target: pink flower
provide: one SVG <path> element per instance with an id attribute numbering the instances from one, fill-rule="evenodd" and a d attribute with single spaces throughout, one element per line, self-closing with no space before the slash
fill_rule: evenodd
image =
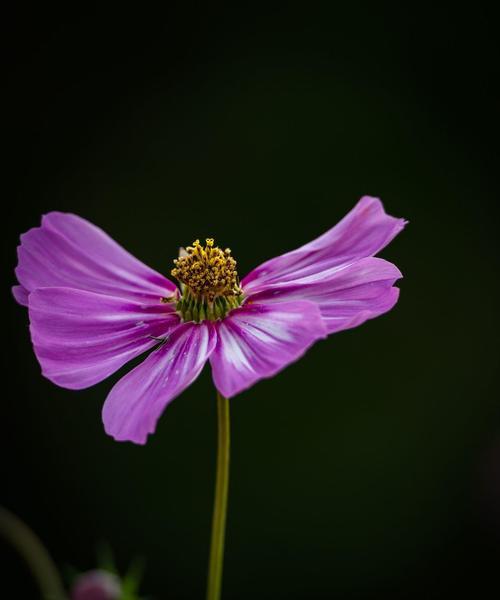
<path id="1" fill-rule="evenodd" d="M 240 281 L 229 249 L 220 250 L 210 238 L 203 247 L 197 240 L 176 262 L 171 274 L 180 281 L 180 287 L 134 258 L 101 230 L 77 215 L 53 212 L 43 216 L 41 226 L 21 235 L 16 273 L 19 284 L 12 289 L 16 300 L 29 308 L 30 328 L 34 349 L 45 376 L 57 385 L 74 390 L 89 387 L 111 375 L 128 361 L 154 348 L 147 358 L 114 385 L 102 409 L 105 431 L 117 440 L 144 444 L 166 406 L 196 379 L 209 359 L 215 384 L 222 396 L 232 397 L 264 378 L 271 377 L 302 356 L 314 342 L 332 333 L 357 326 L 393 308 L 400 292 L 393 284 L 402 276 L 395 265 L 374 256 L 402 230 L 406 221 L 387 215 L 378 199 L 364 196 L 348 215 L 325 234 L 298 249 L 264 262 Z"/>
<path id="2" fill-rule="evenodd" d="M 71 592 L 71 600 L 119 600 L 122 595 L 122 588 L 119 580 L 117 576 L 107 571 L 101 570 L 94 570 L 82 574 L 78 577 Z"/>

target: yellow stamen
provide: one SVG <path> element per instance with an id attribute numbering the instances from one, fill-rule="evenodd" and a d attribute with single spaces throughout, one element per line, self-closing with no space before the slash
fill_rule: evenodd
<path id="1" fill-rule="evenodd" d="M 200 240 L 194 240 L 193 245 L 186 248 L 186 253 L 173 261 L 175 266 L 170 273 L 181 282 L 184 292 L 178 306 L 185 320 L 203 320 L 196 318 L 196 313 L 207 314 L 209 318 L 218 318 L 222 316 L 231 308 L 238 306 L 241 302 L 242 291 L 239 282 L 235 259 L 231 256 L 231 250 L 227 248 L 223 250 L 214 245 L 214 238 L 207 238 L 205 247 L 201 246 Z"/>

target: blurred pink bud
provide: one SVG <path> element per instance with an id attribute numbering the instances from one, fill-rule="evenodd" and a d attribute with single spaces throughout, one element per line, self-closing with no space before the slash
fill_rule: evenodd
<path id="1" fill-rule="evenodd" d="M 93 570 L 82 574 L 78 577 L 73 587 L 71 595 L 71 600 L 119 600 L 121 593 L 121 586 L 119 578 L 112 573 L 102 570 Z"/>

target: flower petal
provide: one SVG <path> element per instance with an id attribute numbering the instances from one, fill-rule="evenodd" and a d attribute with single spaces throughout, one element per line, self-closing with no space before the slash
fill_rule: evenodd
<path id="1" fill-rule="evenodd" d="M 314 303 L 303 301 L 268 304 L 248 303 L 233 311 L 224 319 L 216 324 L 218 336 L 216 349 L 210 358 L 216 388 L 226 397 L 232 397 L 263 378 L 271 377 L 304 354 L 307 349 L 317 340 L 327 335 L 318 307 Z"/>
<path id="2" fill-rule="evenodd" d="M 159 302 L 155 305 L 137 302 L 70 288 L 41 288 L 32 292 L 29 297 L 30 330 L 35 352 L 45 376 L 57 385 L 72 389 L 79 389 L 88 387 L 106 378 L 130 360 L 160 343 L 149 336 L 162 337 L 178 324 L 179 318 L 171 306 Z"/>
<path id="3" fill-rule="evenodd" d="M 29 292 L 42 287 L 67 287 L 92 291 L 123 298 L 130 298 L 157 303 L 158 299 L 176 293 L 177 287 L 166 278 L 145 265 L 126 251 L 99 228 L 76 215 L 56 212 L 43 216 L 41 227 L 33 228 L 21 236 L 21 244 L 18 248 L 18 263 L 16 274 L 19 283 Z"/>
<path id="4" fill-rule="evenodd" d="M 320 279 L 323 273 L 334 267 L 347 264 L 366 257 L 373 256 L 389 243 L 405 227 L 406 221 L 387 215 L 380 200 L 376 198 L 365 196 L 357 204 L 337 225 L 315 240 L 293 251 L 266 261 L 248 274 L 241 283 L 246 295 L 257 293 L 277 283 L 291 283 L 301 278 L 315 276 Z"/>
<path id="5" fill-rule="evenodd" d="M 367 320 L 378 316 L 390 310 L 397 302 L 399 290 L 392 285 L 403 275 L 394 264 L 379 258 L 369 257 L 341 267 L 337 267 L 324 272 L 322 278 L 315 276 L 306 277 L 295 282 L 271 285 L 267 290 L 251 296 L 252 301 L 269 303 L 278 302 L 287 302 L 291 300 L 310 300 L 318 305 L 329 334 L 357 326 Z"/>
<path id="6" fill-rule="evenodd" d="M 198 377 L 206 361 L 215 347 L 216 335 L 213 323 L 205 322 L 200 324 L 188 323 L 180 325 L 171 335 L 167 342 L 149 355 L 147 359 L 124 377 L 113 387 L 103 407 L 103 420 L 106 432 L 119 441 L 130 441 L 140 444 L 145 444 L 148 435 L 154 432 L 158 420 L 167 404 L 177 396 Z"/>
<path id="7" fill-rule="evenodd" d="M 14 297 L 18 303 L 24 306 L 28 306 L 28 298 L 29 294 L 28 290 L 21 285 L 16 285 L 11 288 L 13 293 Z"/>

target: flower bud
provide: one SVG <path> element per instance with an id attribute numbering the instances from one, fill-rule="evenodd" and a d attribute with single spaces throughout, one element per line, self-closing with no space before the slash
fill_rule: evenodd
<path id="1" fill-rule="evenodd" d="M 76 580 L 71 593 L 71 600 L 119 600 L 121 593 L 121 586 L 119 578 L 115 575 L 107 571 L 101 570 L 93 570 L 81 574 Z"/>

